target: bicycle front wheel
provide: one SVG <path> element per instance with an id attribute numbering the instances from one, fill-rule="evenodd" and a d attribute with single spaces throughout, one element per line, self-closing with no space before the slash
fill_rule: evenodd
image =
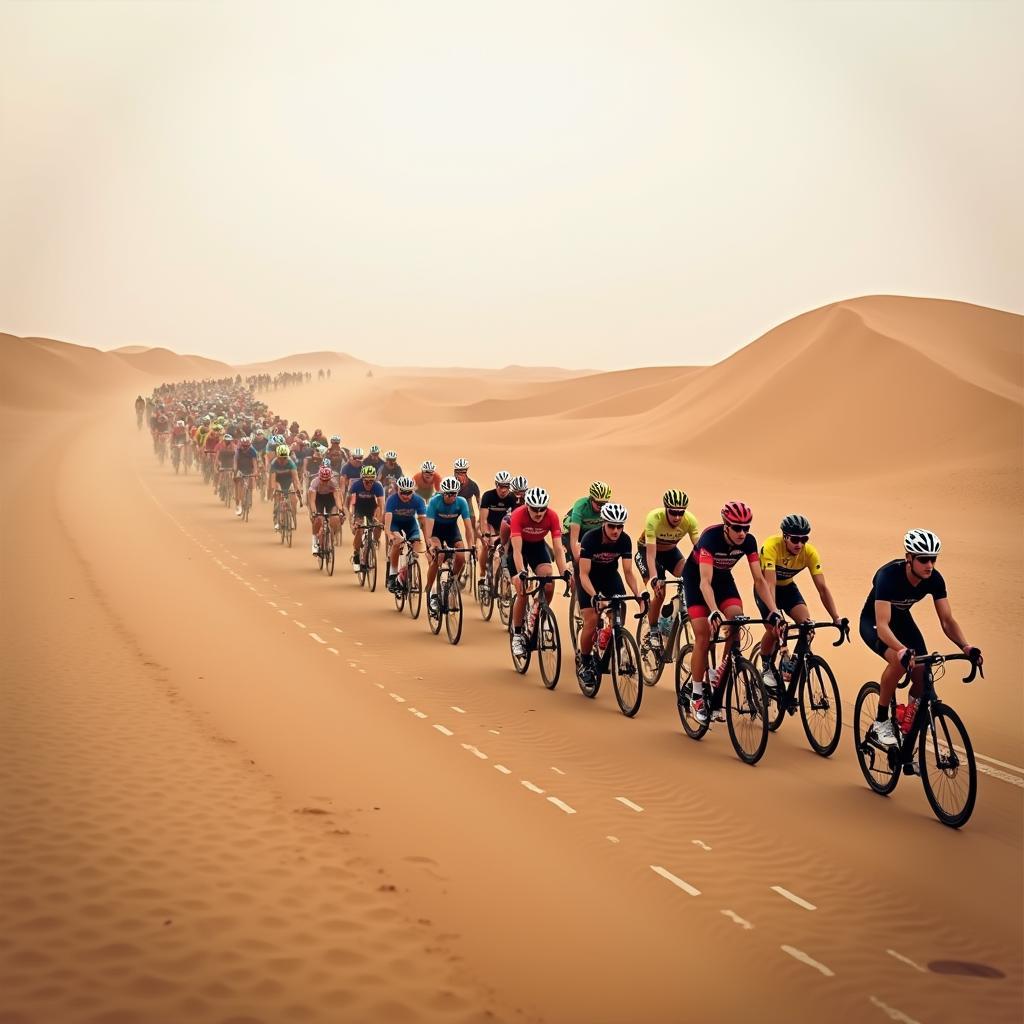
<path id="1" fill-rule="evenodd" d="M 621 712 L 630 719 L 636 715 L 641 705 L 644 687 L 644 679 L 642 671 L 640 654 L 634 637 L 624 628 L 616 627 L 614 637 L 614 648 L 612 653 L 611 668 L 613 687 Z"/>
<path id="2" fill-rule="evenodd" d="M 769 734 L 767 700 L 763 680 L 753 665 L 744 658 L 737 655 L 734 659 L 732 672 L 728 681 L 725 697 L 728 728 L 731 740 L 738 757 L 747 764 L 754 765 L 760 760 L 766 749 Z"/>
<path id="3" fill-rule="evenodd" d="M 505 627 L 509 625 L 513 600 L 513 593 L 510 576 L 506 567 L 502 566 L 498 576 L 497 591 L 497 603 L 501 622 Z"/>
<path id="4" fill-rule="evenodd" d="M 652 631 L 646 614 L 637 620 L 636 635 L 636 642 L 640 655 L 640 661 L 644 685 L 653 686 L 659 681 L 663 671 L 665 662 L 660 641 L 661 636 L 660 632 Z M 656 638 L 652 645 L 652 636 Z"/>
<path id="5" fill-rule="evenodd" d="M 369 581 L 369 588 L 371 593 L 375 592 L 378 579 L 376 552 L 376 547 L 372 540 L 367 543 L 365 552 L 367 576 Z"/>
<path id="6" fill-rule="evenodd" d="M 807 672 L 801 680 L 799 691 L 800 714 L 806 736 L 812 749 L 822 757 L 829 757 L 836 750 L 841 736 L 842 714 L 840 695 L 837 683 L 831 668 L 823 658 L 812 654 L 808 662 Z"/>
<path id="7" fill-rule="evenodd" d="M 949 827 L 959 828 L 966 824 L 973 812 L 977 794 L 977 769 L 972 744 L 960 718 L 954 710 L 936 701 L 930 707 L 930 714 L 919 740 L 919 768 L 927 799 L 938 820 Z M 920 708 L 919 715 L 926 709 Z"/>
<path id="8" fill-rule="evenodd" d="M 420 568 L 418 561 L 414 561 L 409 564 L 408 571 L 408 607 L 410 615 L 413 620 L 418 619 L 421 610 L 423 589 Z"/>
<path id="9" fill-rule="evenodd" d="M 560 677 L 561 660 L 560 639 L 557 621 L 551 609 L 545 605 L 540 614 L 537 629 L 537 644 L 541 676 L 545 686 L 551 691 L 556 687 Z"/>
<path id="10" fill-rule="evenodd" d="M 869 738 L 869 730 L 875 721 L 879 702 L 880 688 L 878 682 L 867 682 L 862 687 L 855 701 L 853 727 L 856 753 L 861 770 L 870 788 L 881 795 L 887 795 L 894 790 L 900 777 L 898 748 L 887 749 Z"/>
<path id="11" fill-rule="evenodd" d="M 477 585 L 479 597 L 479 604 L 481 617 L 485 622 L 490 620 L 493 614 L 495 599 L 490 574 L 486 574 L 482 579 L 478 580 Z"/>
<path id="12" fill-rule="evenodd" d="M 327 554 L 326 558 L 327 572 L 329 576 L 333 576 L 335 565 L 335 548 L 332 534 L 328 530 L 327 539 Z"/>
<path id="13" fill-rule="evenodd" d="M 578 654 L 579 648 L 579 639 L 583 624 L 582 614 L 579 605 L 577 593 L 578 588 L 578 584 L 572 588 L 569 609 L 569 620 L 571 640 L 574 652 Z"/>
<path id="14" fill-rule="evenodd" d="M 295 515 L 289 506 L 286 512 L 284 529 L 285 537 L 285 542 L 288 547 L 292 547 L 293 535 L 295 527 Z"/>
<path id="15" fill-rule="evenodd" d="M 693 706 L 692 680 L 688 665 L 684 666 L 683 658 L 681 657 L 676 661 L 675 672 L 675 685 L 677 709 L 681 724 L 686 733 L 691 739 L 700 740 L 706 735 L 710 726 L 709 717 L 702 721 L 697 718 Z M 705 701 L 710 699 L 708 692 L 710 684 L 705 684 Z"/>
<path id="16" fill-rule="evenodd" d="M 444 616 L 444 607 L 441 601 L 443 590 L 439 584 L 440 570 L 437 578 L 435 578 L 435 585 L 432 593 L 427 595 L 427 612 L 429 628 L 434 635 L 439 634 Z"/>
<path id="17" fill-rule="evenodd" d="M 461 590 L 456 580 L 450 579 L 445 589 L 444 610 L 444 615 L 446 631 L 450 644 L 457 645 L 461 637 L 463 625 L 463 606 Z"/>

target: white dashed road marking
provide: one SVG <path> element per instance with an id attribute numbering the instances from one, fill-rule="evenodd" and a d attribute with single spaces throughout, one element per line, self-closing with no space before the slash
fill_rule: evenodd
<path id="1" fill-rule="evenodd" d="M 539 794 L 543 794 L 545 791 L 531 782 L 526 780 L 521 780 L 521 783 L 525 789 L 526 788 L 532 792 Z"/>
<path id="2" fill-rule="evenodd" d="M 327 650 L 331 653 L 335 655 L 339 655 L 339 651 L 336 649 L 332 647 L 328 647 Z"/>
<path id="3" fill-rule="evenodd" d="M 927 969 L 918 964 L 909 958 L 891 949 L 887 949 L 886 953 L 901 962 L 922 973 L 927 973 Z"/>
<path id="4" fill-rule="evenodd" d="M 748 921 L 741 917 L 732 910 L 724 909 L 720 912 L 733 921 L 745 930 L 752 930 L 754 926 Z"/>
<path id="5" fill-rule="evenodd" d="M 620 838 L 608 834 L 605 838 L 610 842 L 614 844 L 620 844 Z"/>
<path id="6" fill-rule="evenodd" d="M 888 1005 L 874 996 L 871 996 L 869 1001 L 889 1017 L 889 1019 L 903 1024 L 919 1024 L 919 1022 L 905 1014 L 901 1011 Z"/>
<path id="7" fill-rule="evenodd" d="M 324 645 L 328 642 L 324 640 L 315 632 L 310 632 L 308 635 L 312 638 L 318 643 Z"/>
<path id="8" fill-rule="evenodd" d="M 808 911 L 813 911 L 817 909 L 815 905 L 805 900 L 786 889 L 777 885 L 769 887 L 775 892 L 797 905 Z"/>
<path id="9" fill-rule="evenodd" d="M 693 839 L 691 843 L 698 846 L 702 849 L 710 852 L 712 848 L 701 840 L 697 839 Z"/>
<path id="10" fill-rule="evenodd" d="M 696 888 L 661 866 L 650 865 L 652 871 L 664 878 L 685 892 L 692 896 L 698 896 L 702 893 Z"/>
<path id="11" fill-rule="evenodd" d="M 468 751 L 478 758 L 484 760 L 488 759 L 488 755 L 481 751 L 474 745 L 463 743 L 462 748 Z"/>
<path id="12" fill-rule="evenodd" d="M 451 736 L 454 735 L 452 731 L 448 729 L 444 726 L 439 724 L 434 724 L 433 728 L 438 731 L 447 736 Z"/>
<path id="13" fill-rule="evenodd" d="M 556 797 L 548 796 L 547 800 L 567 814 L 573 814 L 577 813 L 576 810 Z"/>
<path id="14" fill-rule="evenodd" d="M 465 710 L 460 707 L 456 706 L 450 706 L 451 710 L 458 712 L 456 713 L 465 714 Z"/>
<path id="15" fill-rule="evenodd" d="M 630 809 L 636 812 L 643 812 L 644 808 L 624 796 L 615 797 L 615 801 L 619 802 Z"/>
<path id="16" fill-rule="evenodd" d="M 397 694 L 392 692 L 388 694 L 392 699 L 399 703 L 405 703 L 406 699 Z"/>
<path id="17" fill-rule="evenodd" d="M 511 770 L 505 766 L 500 764 L 495 764 L 494 766 L 496 770 L 503 774 L 507 775 L 511 775 Z"/>
<path id="18" fill-rule="evenodd" d="M 831 977 L 835 976 L 835 972 L 823 964 L 815 960 L 804 952 L 789 945 L 782 945 L 780 948 L 786 953 L 795 959 L 818 971 L 826 977 Z"/>
<path id="19" fill-rule="evenodd" d="M 565 775 L 565 772 L 558 768 L 554 766 L 551 766 L 551 770 L 556 773 L 563 776 Z"/>
<path id="20" fill-rule="evenodd" d="M 303 629 L 307 628 L 305 624 L 297 620 L 293 620 L 294 624 L 296 624 L 299 628 Z"/>

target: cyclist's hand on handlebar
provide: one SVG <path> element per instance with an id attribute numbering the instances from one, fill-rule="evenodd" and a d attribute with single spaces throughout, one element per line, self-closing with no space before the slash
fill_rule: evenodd
<path id="1" fill-rule="evenodd" d="M 572 572 L 570 569 L 566 569 L 562 576 L 563 579 L 568 583 L 572 578 Z"/>
<path id="2" fill-rule="evenodd" d="M 656 577 L 649 583 L 656 594 L 660 594 L 665 589 L 665 585 L 664 581 Z M 649 581 L 644 580 L 645 584 Z"/>
<path id="3" fill-rule="evenodd" d="M 906 670 L 908 670 L 912 667 L 915 655 L 914 651 L 906 647 L 902 647 L 899 652 L 899 660 L 902 667 Z"/>
<path id="4" fill-rule="evenodd" d="M 650 604 L 651 597 L 650 593 L 645 590 L 638 595 L 640 600 L 646 605 Z"/>
<path id="5" fill-rule="evenodd" d="M 711 628 L 714 629 L 720 625 L 724 621 L 724 617 L 719 609 L 713 609 L 708 616 L 708 621 Z"/>
<path id="6" fill-rule="evenodd" d="M 768 624 L 778 629 L 785 622 L 783 617 L 777 610 L 769 613 L 767 620 Z"/>
<path id="7" fill-rule="evenodd" d="M 524 569 L 517 574 L 517 578 L 524 583 L 527 581 L 529 575 L 528 570 Z"/>
<path id="8" fill-rule="evenodd" d="M 962 649 L 964 654 L 968 656 L 972 662 L 980 666 L 983 664 L 983 658 L 981 649 L 969 644 L 965 644 Z"/>

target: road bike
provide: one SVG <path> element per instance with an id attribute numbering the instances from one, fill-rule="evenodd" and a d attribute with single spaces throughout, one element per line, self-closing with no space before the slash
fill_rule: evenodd
<path id="1" fill-rule="evenodd" d="M 482 619 L 487 622 L 491 619 L 497 599 L 497 580 L 504 554 L 503 548 L 494 534 L 484 534 L 481 538 L 485 543 L 485 551 L 484 574 L 476 581 L 477 591 L 477 598 Z"/>
<path id="2" fill-rule="evenodd" d="M 550 606 L 547 592 L 548 586 L 559 580 L 565 581 L 565 596 L 569 596 L 569 584 L 565 577 L 528 575 L 522 582 L 527 603 L 524 615 L 522 635 L 525 643 L 525 653 L 517 657 L 514 647 L 514 631 L 510 621 L 508 627 L 510 647 L 513 665 L 517 673 L 524 675 L 529 667 L 533 651 L 537 650 L 541 676 L 546 688 L 553 691 L 560 679 L 561 661 L 560 635 L 556 618 Z"/>
<path id="3" fill-rule="evenodd" d="M 824 658 L 811 652 L 811 646 L 817 629 L 836 628 L 840 636 L 832 645 L 836 648 L 849 641 L 849 621 L 844 619 L 838 624 L 831 622 L 786 623 L 780 648 L 773 653 L 766 667 L 776 676 L 776 687 L 765 687 L 768 704 L 768 727 L 773 732 L 779 728 L 786 714 L 794 714 L 799 709 L 804 732 L 813 751 L 823 757 L 829 757 L 836 750 L 841 736 L 842 712 L 840 694 L 834 673 Z M 787 666 L 790 677 L 786 680 L 781 666 L 791 631 L 795 630 L 798 635 L 792 658 Z"/>
<path id="4" fill-rule="evenodd" d="M 362 534 L 357 549 L 359 561 L 358 568 L 359 583 L 361 587 L 367 586 L 371 593 L 375 592 L 378 578 L 377 551 L 379 542 L 377 538 L 377 534 L 382 524 L 367 516 L 353 521 L 352 530 L 362 529 Z"/>
<path id="5" fill-rule="evenodd" d="M 681 666 L 684 682 L 689 679 L 694 639 L 693 631 L 685 605 L 683 580 L 664 581 L 666 593 L 658 626 L 652 629 L 647 615 L 638 620 L 636 631 L 636 640 L 641 656 L 641 663 L 645 686 L 657 685 L 666 664 L 674 663 Z M 667 619 L 670 625 L 667 633 L 662 632 L 661 625 Z M 676 587 L 676 593 L 670 599 L 667 592 L 669 587 Z"/>
<path id="6" fill-rule="evenodd" d="M 296 525 L 295 514 L 288 499 L 288 495 L 283 491 L 277 489 L 274 493 L 273 522 L 279 531 L 281 545 L 292 546 L 292 538 Z"/>
<path id="7" fill-rule="evenodd" d="M 633 618 L 646 617 L 648 605 L 647 599 L 630 595 L 613 595 L 608 597 L 595 597 L 593 603 L 598 615 L 598 626 L 595 636 L 593 665 L 587 666 L 582 665 L 582 655 L 577 653 L 577 677 L 580 688 L 584 695 L 593 700 L 599 691 L 604 673 L 610 672 L 617 702 L 622 713 L 630 719 L 636 715 L 641 705 L 644 688 L 640 654 L 635 638 L 625 625 L 626 603 L 635 600 L 642 608 Z"/>
<path id="8" fill-rule="evenodd" d="M 854 738 L 858 763 L 870 788 L 881 796 L 892 793 L 902 775 L 918 775 L 921 779 L 927 799 L 938 821 L 952 828 L 959 828 L 966 824 L 973 812 L 977 795 L 977 766 L 970 738 L 958 714 L 938 697 L 934 683 L 944 675 L 944 664 L 953 661 L 971 662 L 971 672 L 961 680 L 967 685 L 984 672 L 976 658 L 960 653 L 944 655 L 934 653 L 916 658 L 897 689 L 903 689 L 909 684 L 914 668 L 923 667 L 922 693 L 916 705 L 911 704 L 900 717 L 894 693 L 889 710 L 890 718 L 894 723 L 897 745 L 886 748 L 870 735 L 870 728 L 876 719 L 880 690 L 878 682 L 865 682 L 857 696 L 854 711 Z M 908 730 L 903 732 L 907 715 L 913 715 Z"/>
<path id="9" fill-rule="evenodd" d="M 242 479 L 243 481 L 240 505 L 242 514 L 240 518 L 242 522 L 248 522 L 252 506 L 253 474 L 243 474 Z"/>
<path id="10" fill-rule="evenodd" d="M 318 545 L 317 552 L 318 566 L 321 571 L 326 570 L 328 576 L 333 576 L 334 572 L 336 551 L 334 536 L 334 530 L 330 521 L 332 518 L 343 519 L 342 513 L 335 511 L 328 512 L 313 512 L 314 516 L 320 516 L 321 522 L 317 536 Z"/>
<path id="11" fill-rule="evenodd" d="M 693 679 L 684 679 L 681 672 L 681 663 L 677 661 L 676 680 L 677 706 L 682 726 L 690 739 L 701 740 L 706 735 L 715 717 L 724 708 L 731 742 L 738 757 L 747 764 L 754 765 L 764 756 L 768 739 L 768 701 L 761 674 L 741 652 L 749 642 L 749 625 L 766 624 L 766 620 L 738 616 L 732 619 L 718 620 L 709 643 L 709 653 L 718 644 L 724 644 L 739 631 L 746 632 L 747 636 L 736 636 L 736 643 L 728 645 L 715 681 L 706 683 L 702 699 L 693 697 Z M 705 702 L 703 722 L 697 716 L 697 699 Z M 729 631 L 727 636 L 721 636 L 722 629 Z M 710 697 L 710 710 L 706 705 Z"/>
<path id="12" fill-rule="evenodd" d="M 171 461 L 176 475 L 180 473 L 184 461 L 185 445 L 180 443 L 174 443 L 171 447 Z M 185 470 L 187 474 L 187 464 Z"/>
<path id="13" fill-rule="evenodd" d="M 414 542 L 405 538 L 402 542 L 399 558 L 399 567 L 393 594 L 397 610 L 400 614 L 406 606 L 412 619 L 417 619 L 420 613 L 423 592 L 420 564 L 415 551 Z"/>
<path id="14" fill-rule="evenodd" d="M 463 625 L 463 606 L 461 593 L 453 568 L 453 558 L 460 553 L 467 553 L 473 549 L 466 547 L 449 547 L 443 546 L 433 551 L 432 556 L 440 560 L 435 578 L 433 594 L 428 596 L 428 620 L 432 633 L 439 634 L 443 619 L 449 642 L 453 645 L 457 645 L 461 637 Z"/>

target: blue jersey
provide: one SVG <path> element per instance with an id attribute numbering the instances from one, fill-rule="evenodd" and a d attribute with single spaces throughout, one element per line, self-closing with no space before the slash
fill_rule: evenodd
<path id="1" fill-rule="evenodd" d="M 350 498 L 355 497 L 355 515 L 370 515 L 375 511 L 377 499 L 385 497 L 382 485 L 378 482 L 374 481 L 370 489 L 365 489 L 363 482 L 359 480 L 351 485 L 348 493 Z"/>
<path id="2" fill-rule="evenodd" d="M 450 534 L 458 531 L 458 519 L 470 520 L 471 515 L 468 503 L 461 496 L 457 496 L 454 502 L 447 505 L 444 500 L 444 495 L 439 493 L 432 498 L 427 506 L 426 518 L 435 522 L 434 534 Z"/>
<path id="3" fill-rule="evenodd" d="M 413 494 L 408 502 L 402 502 L 398 494 L 394 494 L 389 497 L 385 506 L 385 512 L 392 514 L 392 529 L 397 531 L 401 530 L 407 533 L 419 533 L 418 517 L 426 516 L 427 509 L 426 504 L 420 496 Z"/>

